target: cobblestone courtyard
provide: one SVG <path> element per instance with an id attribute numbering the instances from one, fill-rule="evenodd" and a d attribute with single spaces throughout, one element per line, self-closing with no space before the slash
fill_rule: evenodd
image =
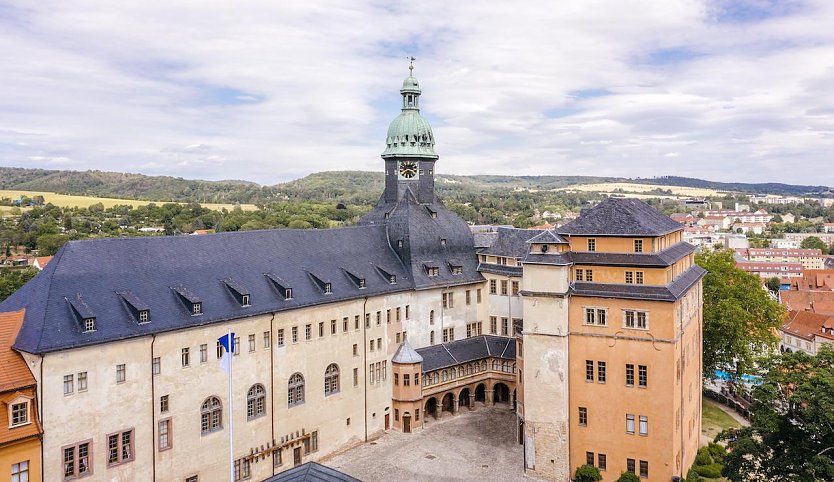
<path id="1" fill-rule="evenodd" d="M 492 407 L 480 407 L 473 411 L 462 409 L 455 417 L 444 412 L 445 418 L 439 421 L 431 420 L 424 430 L 410 434 L 403 434 L 393 430 L 374 442 L 362 445 L 328 460 L 325 464 L 366 482 L 381 481 L 423 481 L 427 480 L 460 481 L 470 480 L 495 481 L 534 480 L 523 475 L 522 460 L 523 455 L 522 448 L 516 441 L 516 418 L 508 405 L 503 404 Z"/>

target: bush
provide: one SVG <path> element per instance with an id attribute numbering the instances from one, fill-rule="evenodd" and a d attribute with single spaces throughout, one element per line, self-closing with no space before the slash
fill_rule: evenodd
<path id="1" fill-rule="evenodd" d="M 710 453 L 706 447 L 701 447 L 698 451 L 694 462 L 694 466 L 704 466 L 713 464 L 713 460 Z"/>
<path id="2" fill-rule="evenodd" d="M 710 465 L 698 466 L 694 467 L 695 472 L 699 475 L 703 477 L 710 478 L 717 478 L 721 477 L 722 465 L 720 464 L 712 464 Z"/>
<path id="3" fill-rule="evenodd" d="M 596 467 L 589 465 L 584 465 L 577 468 L 575 475 L 575 482 L 595 482 L 600 481 L 602 477 L 599 471 Z"/>
<path id="4" fill-rule="evenodd" d="M 616 481 L 617 482 L 640 482 L 640 481 L 639 477 L 635 474 L 631 472 L 625 472 L 624 471 Z"/>
<path id="5" fill-rule="evenodd" d="M 703 479 L 696 473 L 694 469 L 690 469 L 687 476 L 685 480 L 685 482 L 701 482 Z"/>
<path id="6" fill-rule="evenodd" d="M 710 443 L 707 448 L 708 451 L 713 461 L 713 462 L 723 464 L 725 458 L 727 454 L 726 448 L 720 444 L 714 443 Z"/>

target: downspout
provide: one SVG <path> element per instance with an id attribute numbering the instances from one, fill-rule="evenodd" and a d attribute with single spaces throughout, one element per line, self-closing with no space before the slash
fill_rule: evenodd
<path id="1" fill-rule="evenodd" d="M 270 409 L 272 414 L 270 418 L 271 428 L 271 439 L 274 445 L 275 436 L 274 425 L 275 418 L 274 399 L 274 349 L 272 341 L 274 334 L 274 326 L 273 326 L 275 315 L 275 311 L 271 315 L 269 336 L 270 338 L 270 398 L 271 404 Z M 273 477 L 275 474 L 274 451 L 273 454 L 272 471 Z"/>
<path id="2" fill-rule="evenodd" d="M 41 469 L 41 481 L 46 480 L 45 475 L 45 467 L 43 462 L 44 458 L 44 453 L 43 434 L 40 435 Z M 40 402 L 38 408 L 40 415 L 40 424 L 43 429 L 43 415 L 45 412 L 43 409 L 43 390 L 37 390 L 37 386 L 36 388 L 37 392 L 36 396 L 40 398 Z M 43 384 L 43 377 L 45 357 L 42 353 L 40 356 L 40 383 Z"/>
<path id="3" fill-rule="evenodd" d="M 363 355 L 363 364 L 362 371 L 365 371 L 367 364 L 367 329 L 368 325 L 367 318 L 368 320 L 367 305 L 368 298 L 366 295 L 363 302 L 363 347 L 362 351 Z M 367 383 L 367 373 L 363 378 L 364 395 L 363 399 L 364 405 L 363 418 L 365 435 L 364 440 L 366 443 L 368 440 L 367 410 L 368 412 L 367 393 L 368 388 Z"/>
<path id="4" fill-rule="evenodd" d="M 155 383 L 153 369 L 154 347 L 156 335 L 152 333 L 151 354 L 151 364 L 152 368 L 151 373 L 151 416 L 152 424 L 150 433 L 152 437 L 151 449 L 152 455 L 152 480 L 156 481 L 156 457 L 155 459 L 156 450 L 155 427 L 156 429 L 155 410 L 155 405 L 156 401 L 155 394 Z"/>
<path id="5" fill-rule="evenodd" d="M 513 322 L 511 305 L 512 301 L 512 278 L 507 274 L 508 288 L 508 331 L 507 336 L 512 336 L 513 332 Z"/>

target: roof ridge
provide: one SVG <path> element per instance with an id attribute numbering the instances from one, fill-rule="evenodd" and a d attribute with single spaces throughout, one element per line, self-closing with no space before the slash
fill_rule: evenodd
<path id="1" fill-rule="evenodd" d="M 442 343 L 441 346 L 443 346 L 443 347 L 449 355 L 456 363 L 456 364 L 461 362 L 451 353 L 451 351 L 446 347 L 447 343 Z"/>
<path id="2" fill-rule="evenodd" d="M 507 342 L 500 356 L 503 357 L 510 345 L 510 340 L 508 337 Z"/>
<path id="3" fill-rule="evenodd" d="M 484 344 L 485 344 L 488 356 L 490 356 L 491 358 L 492 355 L 489 344 L 487 341 L 487 337 L 485 335 L 483 338 Z"/>

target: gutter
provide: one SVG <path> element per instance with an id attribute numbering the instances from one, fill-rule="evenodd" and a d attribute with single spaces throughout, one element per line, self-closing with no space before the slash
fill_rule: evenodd
<path id="1" fill-rule="evenodd" d="M 368 314 L 367 307 L 368 297 L 366 296 L 363 302 L 363 318 L 362 322 L 363 326 L 363 347 L 362 351 L 363 355 L 363 364 L 362 371 L 365 371 L 367 364 L 367 333 L 368 323 L 366 322 Z M 368 390 L 367 381 L 367 376 L 363 375 L 363 388 L 364 386 L 363 397 L 364 409 L 363 414 L 364 434 L 364 441 L 368 442 L 368 428 L 367 413 L 368 409 L 367 394 Z"/>
<path id="2" fill-rule="evenodd" d="M 155 431 L 156 427 L 155 410 L 155 405 L 156 401 L 155 396 L 155 383 L 153 369 L 154 347 L 156 335 L 152 333 L 152 341 L 150 346 L 151 360 L 151 365 L 152 369 L 150 374 L 151 378 L 151 416 L 152 424 L 150 432 L 151 434 L 152 442 L 150 446 L 152 455 L 152 480 L 156 482 L 156 440 Z"/>
<path id="3" fill-rule="evenodd" d="M 274 395 L 274 348 L 273 344 L 275 312 L 273 312 L 270 322 L 270 329 L 269 333 L 270 339 L 270 400 L 271 404 L 270 408 L 271 412 L 270 422 L 271 426 L 271 438 L 274 446 L 275 436 L 275 422 Z M 272 468 L 272 475 L 275 476 L 275 463 L 273 458 Z M 274 451 L 273 453 L 273 457 L 274 459 Z"/>

